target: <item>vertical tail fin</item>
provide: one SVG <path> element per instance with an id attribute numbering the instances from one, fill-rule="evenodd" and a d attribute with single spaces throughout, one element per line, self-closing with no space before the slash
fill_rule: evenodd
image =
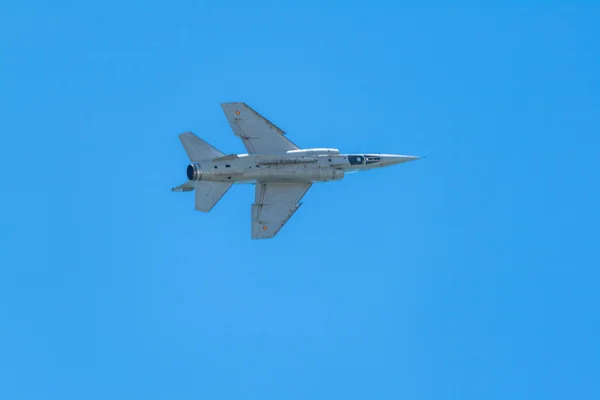
<path id="1" fill-rule="evenodd" d="M 223 156 L 225 154 L 220 151 L 195 135 L 190 132 L 186 132 L 179 135 L 179 138 L 191 162 L 196 162 L 211 159 Z"/>

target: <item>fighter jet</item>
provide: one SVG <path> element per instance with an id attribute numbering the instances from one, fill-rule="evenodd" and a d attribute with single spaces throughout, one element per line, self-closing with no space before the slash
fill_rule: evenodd
<path id="1" fill-rule="evenodd" d="M 251 239 L 273 238 L 281 229 L 301 205 L 300 201 L 313 183 L 340 180 L 348 173 L 373 169 L 411 161 L 420 158 L 415 156 L 388 154 L 340 154 L 340 150 L 333 148 L 317 148 L 301 149 L 286 137 L 284 132 L 246 104 L 241 102 L 230 102 L 220 104 L 235 135 L 241 139 L 248 154 L 225 154 L 190 132 L 182 133 L 179 138 L 191 163 L 187 166 L 186 173 L 188 181 L 172 189 L 177 192 L 186 192 L 195 190 L 195 210 L 205 212 L 209 212 L 234 183 L 255 183 L 255 200 L 251 207 Z"/>

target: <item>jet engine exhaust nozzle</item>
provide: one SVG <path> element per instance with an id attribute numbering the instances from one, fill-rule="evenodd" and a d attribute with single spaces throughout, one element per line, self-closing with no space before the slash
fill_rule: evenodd
<path id="1" fill-rule="evenodd" d="M 187 166 L 186 172 L 188 180 L 192 181 L 201 180 L 202 178 L 202 169 L 201 169 L 199 164 L 197 163 L 192 163 Z"/>

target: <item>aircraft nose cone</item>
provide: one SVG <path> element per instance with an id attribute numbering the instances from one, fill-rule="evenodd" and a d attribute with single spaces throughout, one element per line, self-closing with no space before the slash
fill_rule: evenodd
<path id="1" fill-rule="evenodd" d="M 382 161 L 382 165 L 385 166 L 393 165 L 407 162 L 415 160 L 422 158 L 417 156 L 399 155 L 382 155 L 381 159 Z"/>

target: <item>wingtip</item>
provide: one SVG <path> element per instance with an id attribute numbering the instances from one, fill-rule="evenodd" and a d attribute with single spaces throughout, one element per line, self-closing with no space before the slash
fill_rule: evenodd
<path id="1" fill-rule="evenodd" d="M 178 135 L 178 139 L 179 137 L 180 139 L 192 136 L 197 136 L 195 135 L 190 131 L 186 131 L 186 132 L 181 133 Z"/>
<path id="2" fill-rule="evenodd" d="M 243 105 L 246 103 L 237 101 L 238 102 L 222 102 L 220 103 L 221 107 L 224 107 L 232 105 Z"/>

